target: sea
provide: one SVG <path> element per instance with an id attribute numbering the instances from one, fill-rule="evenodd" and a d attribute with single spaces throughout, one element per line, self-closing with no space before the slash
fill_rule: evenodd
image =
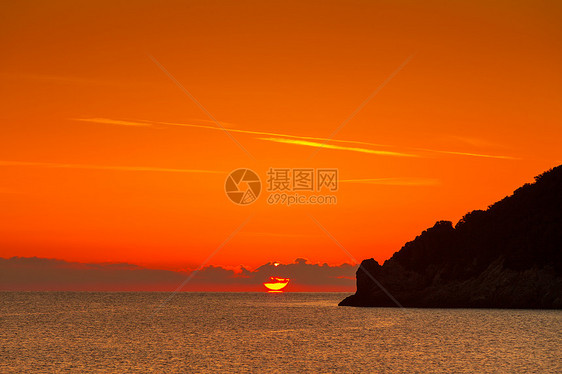
<path id="1" fill-rule="evenodd" d="M 426 309 L 374 308 L 337 307 L 338 302 L 348 295 L 343 293 L 258 293 L 60 292 L 0 292 L 0 373 L 99 372 L 204 373 L 208 372 L 299 373 L 395 373 L 523 373 L 562 373 L 562 311 L 554 310 Z"/>

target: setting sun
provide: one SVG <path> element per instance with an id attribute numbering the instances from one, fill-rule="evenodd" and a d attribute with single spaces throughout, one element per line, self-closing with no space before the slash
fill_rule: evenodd
<path id="1" fill-rule="evenodd" d="M 269 281 L 268 282 L 264 282 L 263 284 L 268 290 L 268 292 L 282 292 L 282 290 L 286 287 L 290 280 L 289 278 L 288 278 L 271 277 Z"/>

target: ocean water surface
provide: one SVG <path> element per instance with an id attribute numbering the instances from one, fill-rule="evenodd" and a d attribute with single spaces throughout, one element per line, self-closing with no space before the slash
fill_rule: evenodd
<path id="1" fill-rule="evenodd" d="M 71 371 L 76 372 L 233 372 L 454 372 L 525 372 L 562 373 L 562 311 L 459 309 L 406 309 L 337 307 L 338 303 L 347 293 L 179 293 L 172 296 L 168 293 L 23 292 L 0 292 L 0 373 Z"/>

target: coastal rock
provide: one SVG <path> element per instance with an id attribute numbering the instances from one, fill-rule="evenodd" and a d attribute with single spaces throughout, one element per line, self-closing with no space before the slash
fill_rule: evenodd
<path id="1" fill-rule="evenodd" d="M 467 214 L 454 227 L 450 221 L 440 221 L 404 246 L 381 266 L 373 259 L 364 260 L 356 272 L 357 292 L 340 302 L 340 306 L 383 307 L 511 308 L 562 308 L 562 165 L 535 177 L 535 183 L 526 185 L 516 190 L 514 194 L 492 205 L 485 211 L 478 210 Z"/>

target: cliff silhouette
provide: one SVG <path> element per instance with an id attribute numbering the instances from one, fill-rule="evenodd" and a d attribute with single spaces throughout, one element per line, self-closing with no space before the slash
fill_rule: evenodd
<path id="1" fill-rule="evenodd" d="M 399 306 L 396 302 L 405 307 L 488 308 L 562 308 L 562 164 L 536 177 L 534 183 L 522 186 L 511 195 L 492 205 L 486 211 L 476 210 L 465 215 L 455 226 L 450 221 L 440 221 L 404 246 L 381 266 L 373 259 L 364 260 L 356 273 L 357 283 L 357 292 L 340 302 L 339 306 L 388 307 Z M 384 292 L 380 285 L 389 292 Z"/>

